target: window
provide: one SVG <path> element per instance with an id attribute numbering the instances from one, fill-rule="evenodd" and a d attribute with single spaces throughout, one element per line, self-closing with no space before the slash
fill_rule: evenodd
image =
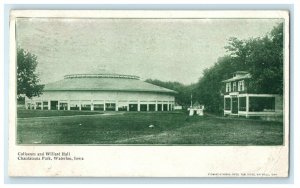
<path id="1" fill-rule="evenodd" d="M 155 111 L 155 104 L 149 104 L 149 111 Z"/>
<path id="2" fill-rule="evenodd" d="M 94 104 L 94 111 L 104 111 L 104 104 Z"/>
<path id="3" fill-rule="evenodd" d="M 233 91 L 236 91 L 236 82 L 233 82 Z"/>
<path id="4" fill-rule="evenodd" d="M 59 109 L 62 110 L 68 110 L 68 103 L 64 102 L 60 102 L 60 106 Z"/>
<path id="5" fill-rule="evenodd" d="M 48 101 L 43 101 L 43 109 L 48 109 Z"/>
<path id="6" fill-rule="evenodd" d="M 129 104 L 129 111 L 138 111 L 138 104 L 131 104 L 133 103 Z"/>
<path id="7" fill-rule="evenodd" d="M 87 104 L 83 103 L 82 105 L 81 103 L 81 110 L 91 110 L 91 104 Z"/>
<path id="8" fill-rule="evenodd" d="M 168 111 L 168 104 L 163 104 L 163 111 Z"/>
<path id="9" fill-rule="evenodd" d="M 39 110 L 41 109 L 42 103 L 40 102 L 36 102 L 36 109 Z"/>
<path id="10" fill-rule="evenodd" d="M 162 104 L 157 104 L 157 111 L 162 111 Z"/>
<path id="11" fill-rule="evenodd" d="M 246 97 L 239 97 L 239 111 L 246 111 Z"/>
<path id="12" fill-rule="evenodd" d="M 118 104 L 118 111 L 127 111 L 128 109 L 128 102 L 126 101 L 119 101 Z"/>
<path id="13" fill-rule="evenodd" d="M 244 91 L 245 87 L 244 86 L 244 80 L 240 81 L 238 83 L 238 91 Z"/>
<path id="14" fill-rule="evenodd" d="M 140 111 L 147 111 L 147 104 L 140 104 Z"/>
<path id="15" fill-rule="evenodd" d="M 105 107 L 106 111 L 116 111 L 116 103 L 105 103 Z"/>
<path id="16" fill-rule="evenodd" d="M 249 111 L 252 112 L 271 112 L 275 111 L 275 97 L 249 97 Z"/>
<path id="17" fill-rule="evenodd" d="M 231 83 L 229 82 L 230 83 L 226 83 L 226 92 L 231 92 Z"/>
<path id="18" fill-rule="evenodd" d="M 79 101 L 70 101 L 70 110 L 79 110 L 79 105 L 80 107 L 79 102 Z"/>

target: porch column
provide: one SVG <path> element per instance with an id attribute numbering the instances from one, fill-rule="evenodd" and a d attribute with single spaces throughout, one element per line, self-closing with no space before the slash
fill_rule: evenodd
<path id="1" fill-rule="evenodd" d="M 127 101 L 127 111 L 129 111 L 129 101 Z"/>
<path id="2" fill-rule="evenodd" d="M 60 101 L 58 101 L 58 107 L 57 107 L 59 111 L 60 109 Z"/>
<path id="3" fill-rule="evenodd" d="M 79 101 L 79 111 L 81 111 L 81 101 Z"/>
<path id="4" fill-rule="evenodd" d="M 238 117 L 239 115 L 239 100 L 240 100 L 239 96 L 237 96 L 238 102 Z"/>
<path id="5" fill-rule="evenodd" d="M 170 111 L 169 104 L 170 106 L 169 100 L 167 103 L 167 111 Z"/>
<path id="6" fill-rule="evenodd" d="M 106 111 L 106 101 L 104 99 L 104 111 Z"/>
<path id="7" fill-rule="evenodd" d="M 160 111 L 164 111 L 164 103 L 162 101 L 162 105 L 160 106 L 162 106 L 162 110 Z"/>
<path id="8" fill-rule="evenodd" d="M 156 99 L 155 104 L 155 111 L 158 111 L 158 103 Z"/>
<path id="9" fill-rule="evenodd" d="M 94 107 L 93 100 L 91 100 L 91 111 L 94 111 Z"/>
<path id="10" fill-rule="evenodd" d="M 68 101 L 68 105 L 67 108 L 68 106 L 67 110 L 70 110 L 70 107 L 71 103 L 69 99 Z"/>
<path id="11" fill-rule="evenodd" d="M 232 96 L 230 96 L 230 113 L 232 113 Z"/>
<path id="12" fill-rule="evenodd" d="M 118 101 L 116 101 L 115 106 L 115 111 L 118 111 Z"/>
<path id="13" fill-rule="evenodd" d="M 246 118 L 248 118 L 249 106 L 249 97 L 247 94 L 246 99 Z"/>
<path id="14" fill-rule="evenodd" d="M 48 100 L 48 110 L 51 110 L 51 102 L 52 101 Z"/>
<path id="15" fill-rule="evenodd" d="M 41 102 L 41 110 L 43 110 L 43 99 Z"/>
<path id="16" fill-rule="evenodd" d="M 149 103 L 147 103 L 147 111 L 149 111 Z"/>
<path id="17" fill-rule="evenodd" d="M 225 104 L 226 105 L 225 101 L 226 99 L 224 94 L 224 106 L 223 110 L 224 108 L 223 113 L 224 117 L 225 115 L 225 106 L 226 108 Z"/>
<path id="18" fill-rule="evenodd" d="M 138 100 L 138 107 L 137 111 L 140 111 L 140 100 Z"/>
<path id="19" fill-rule="evenodd" d="M 36 110 L 36 105 L 37 107 L 36 102 L 36 101 L 34 101 L 34 110 Z"/>

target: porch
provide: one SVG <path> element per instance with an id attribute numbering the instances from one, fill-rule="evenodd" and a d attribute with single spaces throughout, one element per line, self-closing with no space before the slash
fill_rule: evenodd
<path id="1" fill-rule="evenodd" d="M 248 118 L 248 117 L 255 116 L 275 116 L 282 115 L 283 104 L 282 97 L 278 95 L 268 94 L 244 94 L 232 93 L 224 96 L 224 116 L 228 115 L 233 116 L 244 116 Z"/>

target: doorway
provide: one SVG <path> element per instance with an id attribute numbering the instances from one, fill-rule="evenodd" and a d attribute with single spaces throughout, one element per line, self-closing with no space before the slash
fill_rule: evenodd
<path id="1" fill-rule="evenodd" d="M 238 114 L 238 98 L 235 96 L 233 96 L 232 99 L 232 106 L 231 113 L 234 114 Z"/>
<path id="2" fill-rule="evenodd" d="M 51 103 L 51 110 L 57 110 L 58 108 L 58 101 L 53 101 L 49 102 Z"/>

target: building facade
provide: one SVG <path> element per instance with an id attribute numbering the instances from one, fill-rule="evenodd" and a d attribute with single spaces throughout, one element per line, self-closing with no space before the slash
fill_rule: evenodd
<path id="1" fill-rule="evenodd" d="M 257 94 L 252 92 L 250 86 L 252 78 L 249 72 L 242 71 L 238 71 L 234 73 L 232 78 L 223 81 L 225 87 L 224 96 L 224 116 L 228 115 L 237 116 L 243 116 L 247 117 L 254 116 L 281 116 L 283 112 L 283 103 L 282 96 L 274 94 Z"/>
<path id="2" fill-rule="evenodd" d="M 174 109 L 175 99 L 175 91 L 161 87 L 148 83 L 142 81 L 136 76 L 107 73 L 103 73 L 101 74 L 78 74 L 66 75 L 63 80 L 48 84 L 46 84 L 42 95 L 38 97 L 34 97 L 31 99 L 26 98 L 25 103 L 26 109 L 47 110 L 71 110 L 104 111 L 171 111 Z"/>

